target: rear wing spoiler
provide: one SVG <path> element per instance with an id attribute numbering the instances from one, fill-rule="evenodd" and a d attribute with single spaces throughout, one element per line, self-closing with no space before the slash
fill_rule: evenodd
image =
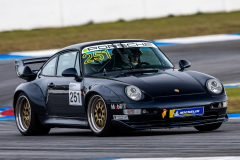
<path id="1" fill-rule="evenodd" d="M 15 70 L 18 77 L 28 81 L 35 79 L 37 74 L 37 71 L 32 71 L 29 66 L 24 66 L 27 64 L 42 63 L 46 62 L 49 58 L 50 57 L 45 57 L 41 58 L 37 58 L 21 60 L 22 59 L 16 59 L 15 62 Z"/>
<path id="2" fill-rule="evenodd" d="M 43 57 L 41 58 L 35 58 L 22 60 L 23 63 L 26 64 L 40 63 L 46 62 L 49 58 L 50 57 Z M 18 60 L 20 59 L 16 59 L 15 62 Z"/>

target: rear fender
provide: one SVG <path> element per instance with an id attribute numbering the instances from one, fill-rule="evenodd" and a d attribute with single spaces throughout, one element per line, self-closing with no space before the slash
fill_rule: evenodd
<path id="1" fill-rule="evenodd" d="M 31 82 L 27 82 L 19 85 L 16 89 L 14 94 L 13 107 L 15 109 L 16 102 L 18 97 L 20 93 L 24 92 L 29 98 L 34 105 L 33 106 L 32 105 L 33 109 L 37 115 L 45 115 L 47 114 L 47 110 L 45 101 L 45 97 L 44 97 L 41 89 L 35 84 Z"/>

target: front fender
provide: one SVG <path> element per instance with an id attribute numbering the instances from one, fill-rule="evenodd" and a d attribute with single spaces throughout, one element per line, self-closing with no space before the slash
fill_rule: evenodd
<path id="1" fill-rule="evenodd" d="M 42 91 L 39 86 L 31 82 L 27 82 L 19 85 L 16 89 L 14 93 L 13 106 L 14 110 L 15 109 L 16 101 L 20 93 L 24 92 L 29 98 L 34 105 L 32 106 L 34 110 L 37 115 L 46 115 L 47 111 L 47 109 L 45 101 L 45 97 L 43 95 Z"/>
<path id="2" fill-rule="evenodd" d="M 194 71 L 188 70 L 190 71 L 185 71 L 185 72 L 198 81 L 210 96 L 221 96 L 225 95 L 226 97 L 226 92 L 223 86 L 223 92 L 219 94 L 215 94 L 209 91 L 206 86 L 206 81 L 209 79 L 213 79 L 211 78 L 216 79 L 218 79 L 214 77 L 200 72 Z"/>
<path id="3" fill-rule="evenodd" d="M 92 78 L 88 78 L 84 80 L 83 90 L 85 95 L 85 101 L 87 102 L 89 97 L 88 96 L 92 94 L 94 92 L 100 94 L 106 102 L 114 103 L 118 102 L 131 103 L 140 103 L 153 101 L 153 98 L 149 95 L 143 91 L 143 99 L 139 101 L 134 101 L 132 100 L 126 95 L 125 90 L 126 86 L 131 85 L 126 83 L 124 83 L 116 80 L 108 79 Z"/>
<path id="4" fill-rule="evenodd" d="M 105 101 L 111 103 L 116 102 L 120 103 L 124 101 L 118 97 L 116 93 L 107 87 L 103 85 L 95 85 L 91 87 L 89 88 L 91 89 L 84 88 L 85 99 L 86 101 L 87 102 L 90 97 L 93 93 L 96 93 L 102 96 Z"/>

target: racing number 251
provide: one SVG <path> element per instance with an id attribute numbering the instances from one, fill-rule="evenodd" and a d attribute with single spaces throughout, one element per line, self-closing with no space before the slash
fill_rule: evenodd
<path id="1" fill-rule="evenodd" d="M 92 62 L 96 61 L 100 61 L 104 59 L 104 55 L 102 54 L 106 54 L 107 58 L 110 59 L 111 59 L 111 55 L 109 53 L 107 49 L 103 51 L 96 51 L 91 53 L 87 53 L 83 54 L 82 58 L 86 58 L 86 61 L 85 59 L 84 64 L 92 63 Z"/>
<path id="2" fill-rule="evenodd" d="M 69 91 L 69 101 L 70 105 L 81 105 L 81 96 L 80 91 Z"/>

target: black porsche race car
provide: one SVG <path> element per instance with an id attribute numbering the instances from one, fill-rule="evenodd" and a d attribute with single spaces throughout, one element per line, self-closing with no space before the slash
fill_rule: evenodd
<path id="1" fill-rule="evenodd" d="M 100 136 L 106 136 L 124 130 L 137 130 L 193 126 L 200 131 L 211 131 L 219 128 L 223 122 L 228 121 L 228 116 L 226 113 L 228 102 L 227 95 L 221 82 L 217 79 L 209 75 L 198 72 L 184 69 L 191 66 L 190 62 L 186 60 L 179 60 L 179 70 L 175 67 L 159 48 L 150 41 L 133 39 L 119 39 L 115 40 L 107 40 L 81 43 L 64 48 L 49 58 L 40 58 L 20 60 L 20 59 L 15 60 L 15 67 L 17 75 L 21 78 L 26 80 L 27 82 L 20 84 L 16 89 L 14 94 L 13 103 L 17 127 L 22 135 L 41 135 L 48 134 L 51 128 L 57 127 L 90 128 L 95 135 Z M 44 63 L 39 70 L 32 70 L 25 64 Z"/>

